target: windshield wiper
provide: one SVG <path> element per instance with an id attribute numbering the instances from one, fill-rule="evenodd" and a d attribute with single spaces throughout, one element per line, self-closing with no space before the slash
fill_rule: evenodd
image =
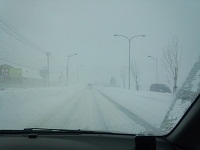
<path id="1" fill-rule="evenodd" d="M 60 129 L 44 128 L 25 128 L 22 130 L 0 130 L 0 134 L 26 134 L 30 135 L 28 134 L 33 134 L 34 138 L 36 136 L 34 135 L 41 134 L 79 134 L 77 135 L 84 134 L 105 134 L 112 135 L 110 134 L 115 135 L 132 135 L 134 134 L 120 133 L 111 132 L 101 131 L 96 131 L 80 130 L 81 129 L 74 130 L 64 129 Z"/>
<path id="2" fill-rule="evenodd" d="M 27 132 L 68 132 L 70 131 L 75 132 L 79 130 L 72 130 L 58 129 L 44 128 L 24 128 L 24 131 Z"/>
<path id="3" fill-rule="evenodd" d="M 58 129 L 44 128 L 25 128 L 23 131 L 26 133 L 65 133 L 80 134 L 118 134 L 116 133 L 101 131 L 90 131 L 77 129 L 77 130 L 62 129 Z"/>

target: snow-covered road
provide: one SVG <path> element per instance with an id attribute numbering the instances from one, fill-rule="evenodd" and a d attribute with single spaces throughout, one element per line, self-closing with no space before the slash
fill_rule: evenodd
<path id="1" fill-rule="evenodd" d="M 53 128 L 70 129 L 75 129 L 116 132 L 131 133 L 139 133 L 151 130 L 159 130 L 159 125 L 162 121 L 163 117 L 166 113 L 166 110 L 159 118 L 159 109 L 167 110 L 171 101 L 163 99 L 161 103 L 158 99 L 145 96 L 141 97 L 138 93 L 133 96 L 124 92 L 119 95 L 120 92 L 112 89 L 109 90 L 102 87 L 97 87 L 89 88 L 86 86 L 79 87 L 63 88 L 51 88 L 29 89 L 13 89 L 0 91 L 0 129 L 21 129 L 31 127 Z M 153 105 L 160 105 L 158 110 L 155 110 L 156 107 L 152 108 L 148 108 L 148 105 L 144 105 L 144 101 Z M 155 117 L 155 121 L 151 119 Z M 120 95 L 125 97 L 123 99 Z"/>

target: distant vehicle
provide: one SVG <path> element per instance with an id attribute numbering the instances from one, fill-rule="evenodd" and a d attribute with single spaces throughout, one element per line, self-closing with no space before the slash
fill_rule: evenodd
<path id="1" fill-rule="evenodd" d="M 150 91 L 159 92 L 168 93 L 172 93 L 170 89 L 167 85 L 163 84 L 151 84 L 150 89 Z"/>
<path id="2" fill-rule="evenodd" d="M 92 89 L 93 86 L 90 82 L 87 86 L 88 89 Z"/>

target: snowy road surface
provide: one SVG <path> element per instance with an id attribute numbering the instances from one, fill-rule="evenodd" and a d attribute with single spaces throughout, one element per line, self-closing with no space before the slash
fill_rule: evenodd
<path id="1" fill-rule="evenodd" d="M 24 89 L 9 89 L 0 91 L 0 129 L 21 129 L 31 127 L 56 128 L 67 129 L 79 129 L 86 130 L 105 131 L 129 133 L 138 133 L 153 130 L 159 130 L 159 127 L 170 105 L 170 95 L 165 94 L 164 98 L 158 95 L 156 99 L 155 94 L 152 95 L 148 93 L 135 93 L 128 91 L 124 91 L 120 89 L 116 89 L 101 87 L 87 88 L 87 86 L 80 87 L 62 88 L 56 88 Z"/>

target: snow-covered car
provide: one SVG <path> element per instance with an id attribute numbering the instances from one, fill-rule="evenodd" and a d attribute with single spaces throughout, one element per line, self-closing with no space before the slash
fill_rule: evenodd
<path id="1" fill-rule="evenodd" d="M 90 82 L 87 86 L 88 89 L 92 89 L 93 87 L 93 86 Z"/>
<path id="2" fill-rule="evenodd" d="M 159 92 L 168 93 L 172 93 L 170 89 L 167 85 L 163 84 L 151 84 L 150 89 L 148 90 L 155 92 Z"/>

